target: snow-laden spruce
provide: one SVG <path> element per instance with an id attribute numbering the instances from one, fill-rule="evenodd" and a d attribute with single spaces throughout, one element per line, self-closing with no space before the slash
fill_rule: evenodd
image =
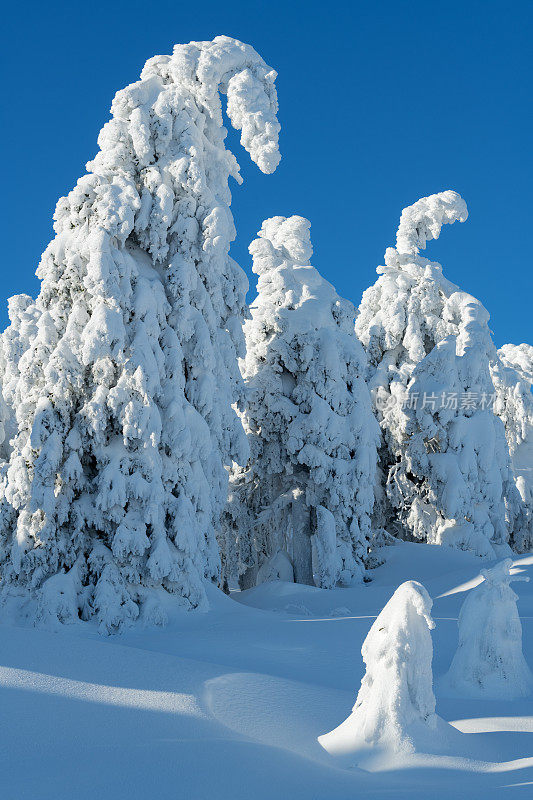
<path id="1" fill-rule="evenodd" d="M 356 322 L 356 331 L 368 354 L 368 380 L 385 443 L 381 451 L 381 479 L 386 491 L 378 494 L 381 500 L 375 522 L 401 536 L 469 549 L 486 557 L 505 550 L 508 539 L 518 547 L 525 537 L 524 507 L 513 480 L 504 426 L 493 410 L 495 391 L 490 369 L 499 361 L 488 325 L 489 315 L 480 302 L 444 278 L 441 265 L 419 255 L 428 240 L 437 239 L 444 224 L 467 220 L 467 208 L 461 196 L 450 190 L 421 200 L 402 212 L 395 248 L 388 248 L 378 282 L 364 293 Z"/>
<path id="2" fill-rule="evenodd" d="M 272 571 L 262 566 L 273 556 L 279 565 L 281 552 L 287 554 L 293 566 L 295 581 L 331 587 L 337 582 L 348 583 L 361 578 L 370 535 L 376 453 L 379 430 L 372 414 L 370 395 L 364 381 L 365 354 L 353 331 L 354 309 L 309 263 L 312 252 L 308 221 L 298 216 L 268 218 L 251 247 L 254 271 L 258 276 L 258 294 L 251 307 L 251 318 L 245 322 L 246 356 L 241 366 L 247 389 L 247 401 L 243 419 L 250 443 L 251 457 L 248 467 L 234 475 L 236 530 L 252 527 L 251 537 L 243 537 L 245 548 L 251 538 L 254 549 L 236 552 L 237 561 L 227 569 L 250 568 L 249 583 Z"/>
<path id="3" fill-rule="evenodd" d="M 529 581 L 527 577 L 511 573 L 512 559 L 506 559 L 493 567 L 482 572 L 483 581 L 469 592 L 461 608 L 459 616 L 459 644 L 448 673 L 443 680 L 444 686 L 463 696 L 476 697 L 488 697 L 496 699 L 510 699 L 529 695 L 533 688 L 533 676 L 524 658 L 522 647 L 522 628 L 517 607 L 517 596 L 509 584 L 513 581 Z"/>
<path id="4" fill-rule="evenodd" d="M 423 749 L 436 742 L 447 726 L 436 714 L 432 667 L 433 649 L 431 635 L 434 623 L 431 617 L 432 600 L 423 585 L 415 581 L 407 581 L 399 586 L 374 622 L 362 646 L 362 654 L 366 669 L 352 713 L 341 725 L 329 733 L 319 737 L 320 744 L 333 755 L 355 753 L 375 748 L 405 753 Z"/>
<path id="5" fill-rule="evenodd" d="M 515 535 L 516 549 L 523 553 L 533 549 L 533 397 L 532 393 L 533 379 L 533 347 L 526 344 L 517 345 L 507 344 L 498 350 L 498 360 L 492 365 L 492 376 L 496 393 L 494 409 L 505 425 L 506 435 L 516 484 L 525 507 L 526 519 L 522 527 L 523 534 L 521 540 Z"/>
<path id="6" fill-rule="evenodd" d="M 4 593 L 15 590 L 37 594 L 40 618 L 68 621 L 96 616 L 103 631 L 114 631 L 144 611 L 146 617 L 160 619 L 155 590 L 166 590 L 181 599 L 185 608 L 205 604 L 204 578 L 216 579 L 220 566 L 214 530 L 227 497 L 226 463 L 247 461 L 246 439 L 233 405 L 243 400 L 237 357 L 243 354 L 242 326 L 248 280 L 228 254 L 235 232 L 230 207 L 229 176 L 241 181 L 235 156 L 225 148 L 220 94 L 227 94 L 227 113 L 234 127 L 241 130 L 241 142 L 262 171 L 272 173 L 279 161 L 275 74 L 250 46 L 223 36 L 211 41 L 177 45 L 171 56 L 158 56 L 147 61 L 139 81 L 118 92 L 112 103 L 112 118 L 99 133 L 99 152 L 73 190 L 58 202 L 55 214 L 56 237 L 46 249 L 38 270 L 42 290 L 35 302 L 25 296 L 11 301 L 11 324 L 2 338 L 3 397 L 16 422 L 3 493 L 0 565 Z"/>

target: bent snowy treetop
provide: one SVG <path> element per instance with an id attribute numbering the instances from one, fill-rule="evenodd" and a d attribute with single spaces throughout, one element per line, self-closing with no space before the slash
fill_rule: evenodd
<path id="1" fill-rule="evenodd" d="M 425 249 L 427 241 L 438 239 L 443 224 L 450 224 L 457 221 L 464 222 L 468 216 L 466 203 L 459 194 L 451 190 L 447 190 L 421 199 L 402 211 L 396 239 L 396 248 L 399 253 L 412 254 L 418 254 L 420 249 Z"/>

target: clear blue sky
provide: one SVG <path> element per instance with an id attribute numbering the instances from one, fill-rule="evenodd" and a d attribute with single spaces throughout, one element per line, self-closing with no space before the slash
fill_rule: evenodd
<path id="1" fill-rule="evenodd" d="M 283 161 L 274 176 L 263 176 L 239 147 L 235 149 L 246 182 L 242 187 L 233 186 L 233 209 L 239 236 L 232 253 L 249 272 L 247 247 L 265 216 L 298 213 L 311 219 L 315 253 L 313 263 L 341 294 L 358 304 L 363 289 L 373 283 L 386 246 L 392 245 L 401 209 L 422 196 L 450 188 L 460 192 L 469 204 L 469 221 L 445 229 L 440 240 L 428 247 L 428 256 L 443 263 L 446 276 L 482 300 L 490 311 L 496 343 L 533 341 L 530 321 L 532 312 L 533 126 L 532 104 L 533 62 L 533 2 L 453 1 L 449 2 L 285 2 L 132 0 L 9 4 L 3 13 L 3 164 L 2 219 L 5 226 L 0 285 L 0 323 L 3 328 L 7 320 L 5 299 L 13 293 L 38 291 L 34 274 L 41 253 L 52 236 L 51 219 L 56 200 L 71 188 L 96 150 L 96 139 L 116 90 L 137 79 L 145 60 L 155 54 L 170 53 L 174 43 L 226 34 L 251 43 L 278 74 Z"/>

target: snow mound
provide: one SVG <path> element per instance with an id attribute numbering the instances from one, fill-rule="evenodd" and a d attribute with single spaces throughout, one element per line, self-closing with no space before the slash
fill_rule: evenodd
<path id="1" fill-rule="evenodd" d="M 234 732 L 269 745 L 295 752 L 317 761 L 327 762 L 327 756 L 317 743 L 317 734 L 324 720 L 333 718 L 332 709 L 338 709 L 344 700 L 344 693 L 336 689 L 319 688 L 299 681 L 289 680 L 258 673 L 228 673 L 205 682 L 202 698 L 205 709 L 220 723 Z"/>

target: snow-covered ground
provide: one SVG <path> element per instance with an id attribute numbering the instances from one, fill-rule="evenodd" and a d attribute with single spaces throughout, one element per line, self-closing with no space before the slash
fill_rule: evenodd
<path id="1" fill-rule="evenodd" d="M 170 613 L 166 629 L 135 629 L 119 637 L 101 638 L 87 622 L 52 632 L 12 625 L 0 628 L 0 705 L 2 725 L 0 796 L 6 800 L 175 798 L 228 800 L 272 798 L 313 799 L 372 797 L 472 798 L 532 796 L 533 790 L 533 698 L 507 702 L 445 697 L 438 680 L 447 671 L 457 644 L 457 616 L 466 591 L 480 581 L 479 572 L 487 564 L 468 553 L 430 545 L 400 544 L 383 550 L 387 563 L 372 572 L 373 582 L 351 589 L 324 590 L 284 583 L 267 584 L 229 598 L 210 588 L 211 612 Z M 442 754 L 382 759 L 364 770 L 329 756 L 316 739 L 339 724 L 350 714 L 364 669 L 360 649 L 371 624 L 398 585 L 409 578 L 424 583 L 434 601 L 434 667 L 437 714 L 458 729 Z M 533 585 L 516 582 L 526 658 L 533 667 Z M 517 569 L 533 575 L 533 555 L 516 559 Z"/>

